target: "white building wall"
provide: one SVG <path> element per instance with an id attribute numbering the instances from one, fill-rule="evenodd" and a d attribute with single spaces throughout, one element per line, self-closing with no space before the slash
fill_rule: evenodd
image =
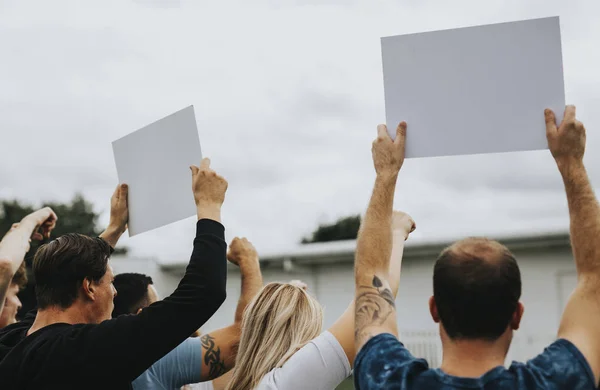
<path id="1" fill-rule="evenodd" d="M 569 248 L 515 252 L 522 273 L 523 287 L 522 299 L 525 309 L 521 327 L 516 333 L 507 361 L 528 359 L 540 352 L 555 338 L 560 318 L 565 302 L 575 285 L 575 269 Z M 432 276 L 434 259 L 404 259 L 397 303 L 397 313 L 401 339 L 414 354 L 428 359 L 433 367 L 441 362 L 441 347 L 437 333 L 438 328 L 429 315 L 428 300 L 432 293 Z M 287 282 L 296 279 L 303 280 L 324 307 L 324 329 L 330 326 L 341 315 L 353 298 L 354 291 L 352 263 L 346 262 L 338 264 L 320 264 L 294 268 L 288 272 L 279 267 L 263 269 L 264 282 L 279 281 Z M 232 323 L 240 291 L 240 275 L 238 269 L 229 269 L 227 285 L 228 297 L 222 307 L 203 328 L 205 332 L 226 326 Z M 182 275 L 162 272 L 153 264 L 119 263 L 112 264 L 116 272 L 147 272 L 153 277 L 160 294 L 164 296 L 174 290 Z"/>

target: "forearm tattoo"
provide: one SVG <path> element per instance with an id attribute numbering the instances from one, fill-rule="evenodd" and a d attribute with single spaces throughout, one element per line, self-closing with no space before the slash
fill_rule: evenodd
<path id="1" fill-rule="evenodd" d="M 361 285 L 355 302 L 355 341 L 362 345 L 373 336 L 368 332 L 367 328 L 374 326 L 378 326 L 383 325 L 390 315 L 395 313 L 395 300 L 387 282 L 382 280 L 375 275 L 370 286 Z"/>
<path id="2" fill-rule="evenodd" d="M 205 351 L 204 354 L 204 362 L 209 368 L 209 378 L 212 379 L 216 378 L 224 374 L 226 370 L 224 359 L 221 359 L 221 349 L 215 343 L 214 338 L 209 335 L 211 334 L 207 334 L 201 337 L 201 344 Z"/>

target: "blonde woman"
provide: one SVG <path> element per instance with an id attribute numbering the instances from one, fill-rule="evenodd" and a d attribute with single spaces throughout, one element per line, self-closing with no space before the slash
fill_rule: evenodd
<path id="1" fill-rule="evenodd" d="M 350 375 L 355 355 L 354 338 L 354 302 L 327 331 L 322 332 L 323 311 L 321 306 L 306 290 L 306 286 L 296 281 L 291 283 L 268 283 L 247 307 L 243 315 L 240 343 L 233 374 L 227 390 L 332 390 Z M 407 214 L 396 212 L 393 220 L 394 244 L 390 266 L 390 276 L 400 278 L 400 268 L 405 241 L 415 224 Z M 394 298 L 398 289 L 393 292 Z"/>

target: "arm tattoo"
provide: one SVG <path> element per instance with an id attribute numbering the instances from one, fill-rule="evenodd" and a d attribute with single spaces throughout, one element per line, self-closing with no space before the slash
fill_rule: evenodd
<path id="1" fill-rule="evenodd" d="M 382 281 L 379 277 L 374 276 L 372 281 L 371 286 L 359 286 L 359 293 L 356 298 L 355 319 L 355 339 L 361 346 L 373 336 L 367 329 L 371 326 L 378 326 L 383 325 L 390 315 L 395 313 L 395 300 L 386 280 Z"/>
<path id="2" fill-rule="evenodd" d="M 211 334 L 207 334 L 201 337 L 201 346 L 205 349 L 204 358 L 204 362 L 209 368 L 209 378 L 212 379 L 216 378 L 220 376 L 226 372 L 224 359 L 221 359 L 221 349 L 215 343 L 214 338 L 209 335 Z"/>

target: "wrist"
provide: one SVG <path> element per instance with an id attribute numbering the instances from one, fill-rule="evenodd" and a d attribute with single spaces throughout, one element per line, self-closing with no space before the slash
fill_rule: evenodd
<path id="1" fill-rule="evenodd" d="M 197 204 L 197 214 L 198 220 L 205 219 L 210 219 L 219 222 L 221 221 L 221 204 L 216 203 L 201 202 Z"/>
<path id="2" fill-rule="evenodd" d="M 399 171 L 384 171 L 382 172 L 377 172 L 377 177 L 376 175 L 377 180 L 383 181 L 386 182 L 393 182 L 395 183 L 399 173 Z"/>
<path id="3" fill-rule="evenodd" d="M 196 207 L 198 211 L 205 209 L 216 210 L 221 210 L 222 203 L 213 201 L 209 201 L 201 200 L 196 202 Z"/>
<path id="4" fill-rule="evenodd" d="M 112 235 L 123 235 L 126 230 L 126 224 L 125 226 L 119 225 L 121 224 L 109 222 L 109 224 L 107 228 L 106 229 L 106 233 Z"/>
<path id="5" fill-rule="evenodd" d="M 578 175 L 585 170 L 585 169 L 582 159 L 569 159 L 563 158 L 565 159 L 557 159 L 555 160 L 560 173 L 566 179 L 574 175 Z"/>
<path id="6" fill-rule="evenodd" d="M 21 220 L 18 227 L 17 226 L 16 230 L 25 230 L 31 233 L 35 230 L 37 226 L 41 224 L 31 216 L 29 215 L 28 215 Z"/>
<path id="7" fill-rule="evenodd" d="M 254 255 L 245 255 L 239 257 L 238 262 L 240 268 L 250 268 L 258 266 L 259 264 L 258 256 Z"/>

